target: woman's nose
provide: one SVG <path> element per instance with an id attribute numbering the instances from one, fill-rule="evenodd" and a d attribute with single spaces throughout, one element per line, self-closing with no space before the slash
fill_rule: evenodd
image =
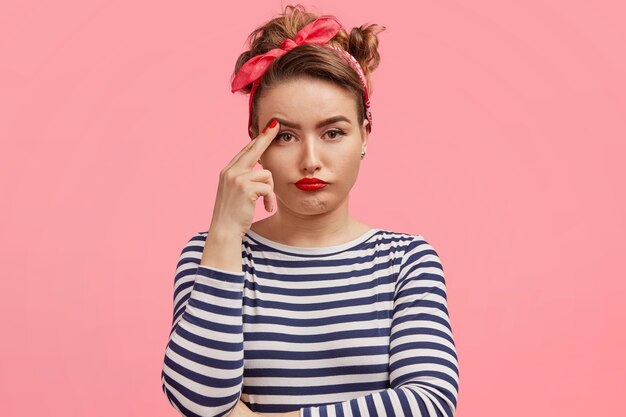
<path id="1" fill-rule="evenodd" d="M 309 172 L 314 172 L 320 169 L 321 163 L 319 154 L 319 150 L 314 141 L 304 141 L 302 146 L 301 167 L 304 171 Z"/>

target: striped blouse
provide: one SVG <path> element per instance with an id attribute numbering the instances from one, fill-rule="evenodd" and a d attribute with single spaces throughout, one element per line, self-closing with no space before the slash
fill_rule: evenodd
<path id="1" fill-rule="evenodd" d="M 240 399 L 253 411 L 264 414 L 299 410 L 301 417 L 324 416 L 453 416 L 457 405 L 459 372 L 455 345 L 448 312 L 445 280 L 442 265 L 436 252 L 422 236 L 371 228 L 358 238 L 343 244 L 323 247 L 299 247 L 280 244 L 249 230 L 242 240 L 242 273 L 200 265 L 207 232 L 197 232 L 183 248 L 176 268 L 173 302 L 173 319 L 161 374 L 163 391 L 172 406 L 184 416 L 226 416 Z"/>

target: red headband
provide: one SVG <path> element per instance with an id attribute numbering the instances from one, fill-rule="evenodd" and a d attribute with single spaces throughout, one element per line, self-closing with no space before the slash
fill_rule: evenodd
<path id="1" fill-rule="evenodd" d="M 368 133 L 371 129 L 372 119 L 369 96 L 366 80 L 362 67 L 354 57 L 342 48 L 327 44 L 342 28 L 341 24 L 334 17 L 321 17 L 301 28 L 294 40 L 287 38 L 281 43 L 279 48 L 275 48 L 263 54 L 253 57 L 244 64 L 237 73 L 232 83 L 232 90 L 233 94 L 253 82 L 249 100 L 249 115 L 248 128 L 251 124 L 253 96 L 257 89 L 260 80 L 273 60 L 278 58 L 297 46 L 305 44 L 315 44 L 325 46 L 337 51 L 357 73 L 362 84 L 366 115 L 369 122 Z"/>

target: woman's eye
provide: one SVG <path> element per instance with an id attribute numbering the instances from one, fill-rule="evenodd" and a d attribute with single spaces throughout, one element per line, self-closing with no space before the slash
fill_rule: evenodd
<path id="1" fill-rule="evenodd" d="M 279 133 L 275 138 L 275 139 L 284 143 L 288 143 L 291 142 L 294 137 L 291 133 L 287 132 L 283 132 L 285 133 Z M 345 135 L 345 132 L 339 129 L 336 129 L 326 132 L 327 136 L 328 134 L 329 139 L 334 140 L 338 139 L 340 137 Z"/>
<path id="2" fill-rule="evenodd" d="M 290 137 L 292 137 L 293 136 L 289 133 L 280 133 L 274 138 L 277 140 L 281 140 L 287 136 Z M 283 142 L 288 142 L 288 140 L 283 140 Z"/>
<path id="3" fill-rule="evenodd" d="M 341 130 L 337 129 L 336 130 L 332 130 L 327 132 L 327 134 L 331 135 L 328 137 L 331 139 L 336 139 L 341 136 L 346 135 L 344 134 L 346 133 Z"/>

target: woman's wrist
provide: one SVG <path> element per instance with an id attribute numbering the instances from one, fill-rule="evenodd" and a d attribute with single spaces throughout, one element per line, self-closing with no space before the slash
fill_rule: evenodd
<path id="1" fill-rule="evenodd" d="M 300 410 L 284 413 L 280 413 L 262 414 L 256 413 L 257 416 L 262 417 L 300 417 Z"/>

